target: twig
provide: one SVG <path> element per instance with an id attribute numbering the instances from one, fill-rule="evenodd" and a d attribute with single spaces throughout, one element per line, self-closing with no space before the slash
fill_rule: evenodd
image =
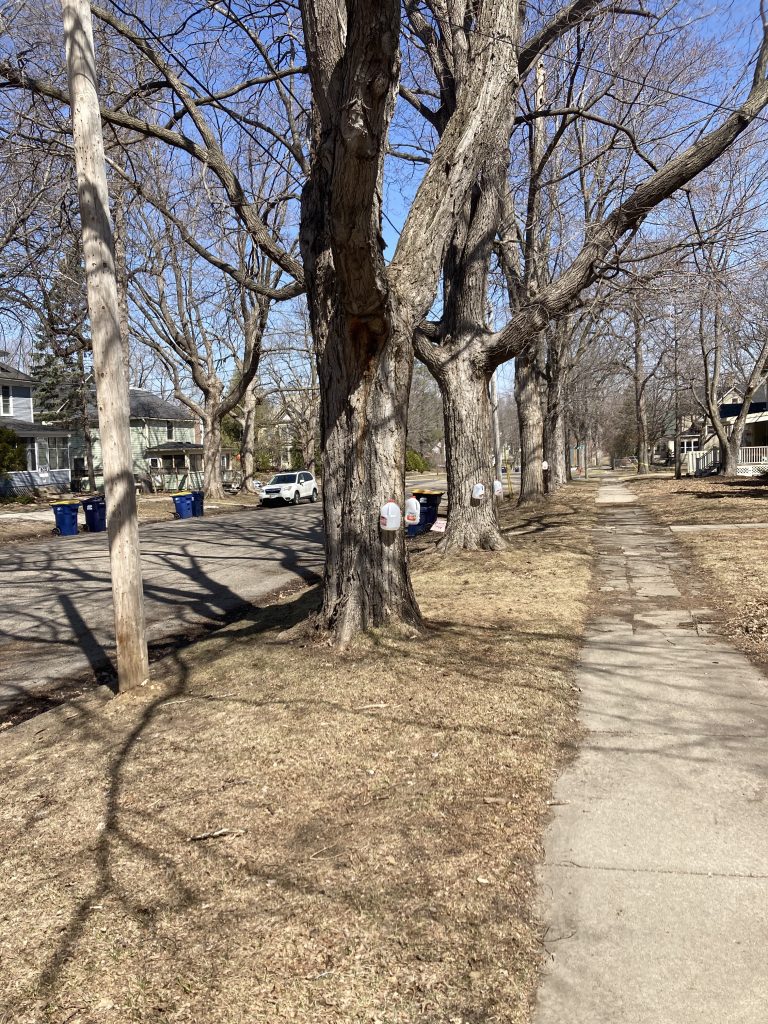
<path id="1" fill-rule="evenodd" d="M 239 836 L 245 833 L 245 829 L 239 829 L 221 828 L 217 830 L 206 832 L 188 837 L 187 841 L 192 842 L 201 841 L 218 838 L 226 836 Z"/>

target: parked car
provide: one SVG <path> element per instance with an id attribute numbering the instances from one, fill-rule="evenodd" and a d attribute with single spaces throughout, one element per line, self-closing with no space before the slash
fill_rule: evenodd
<path id="1" fill-rule="evenodd" d="M 279 502 L 297 504 L 305 498 L 314 503 L 318 498 L 318 488 L 317 483 L 313 475 L 307 471 L 277 473 L 262 489 L 260 495 L 262 504 L 265 505 Z"/>

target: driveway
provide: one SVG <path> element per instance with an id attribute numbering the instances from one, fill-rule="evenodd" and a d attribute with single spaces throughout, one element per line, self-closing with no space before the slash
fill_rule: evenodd
<path id="1" fill-rule="evenodd" d="M 207 623 L 223 622 L 237 608 L 260 599 L 299 580 L 316 581 L 322 571 L 322 517 L 320 504 L 243 511 L 214 517 L 142 526 L 141 540 L 148 641 L 152 642 L 186 633 Z M 109 564 L 106 535 L 82 535 L 0 549 L 0 714 L 29 694 L 93 669 L 108 667 L 113 653 L 113 627 Z"/>

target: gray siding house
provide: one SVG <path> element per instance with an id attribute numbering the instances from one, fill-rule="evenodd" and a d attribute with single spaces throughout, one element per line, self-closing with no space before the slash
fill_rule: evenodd
<path id="1" fill-rule="evenodd" d="M 34 393 L 36 385 L 32 377 L 0 360 L 0 425 L 11 429 L 24 444 L 26 451 L 27 467 L 25 471 L 12 472 L 0 481 L 0 494 L 9 495 L 30 494 L 41 488 L 57 491 L 69 491 L 71 482 L 69 443 L 69 431 L 53 426 L 37 423 L 34 414 Z"/>
<path id="2" fill-rule="evenodd" d="M 202 447 L 196 422 L 189 410 L 179 403 L 166 400 L 144 389 L 130 388 L 130 429 L 135 481 L 149 490 L 171 490 L 202 486 Z M 87 489 L 86 440 L 82 433 L 73 431 L 70 441 L 70 454 L 73 484 L 78 489 Z M 91 443 L 97 488 L 103 487 L 103 476 L 101 448 L 95 399 L 89 410 Z"/>

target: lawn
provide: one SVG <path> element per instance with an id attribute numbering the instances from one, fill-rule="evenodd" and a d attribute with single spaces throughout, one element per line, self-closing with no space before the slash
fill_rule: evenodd
<path id="1" fill-rule="evenodd" d="M 534 878 L 553 780 L 578 737 L 577 696 L 571 679 L 588 612 L 592 562 L 593 486 L 575 485 L 545 509 L 503 512 L 512 545 L 504 554 L 471 553 L 447 561 L 429 550 L 414 557 L 414 580 L 427 623 L 422 633 L 376 634 L 344 654 L 282 635 L 314 608 L 318 594 L 312 589 L 260 610 L 155 664 L 151 685 L 115 699 L 81 698 L 0 734 L 2 876 L 0 880 L 1 1020 L 27 1023 L 151 1022 L 455 1024 L 527 1021 L 541 955 L 540 933 L 533 914 Z"/>
<path id="2" fill-rule="evenodd" d="M 745 652 L 764 665 L 768 663 L 768 529 L 739 529 L 739 524 L 768 523 L 768 480 L 743 478 L 725 480 L 715 477 L 679 480 L 649 477 L 631 480 L 631 486 L 642 502 L 660 522 L 668 526 L 709 525 L 733 526 L 732 529 L 675 532 L 674 536 L 687 554 L 694 569 L 694 580 L 705 593 L 707 602 L 719 614 L 720 620 L 716 628 L 732 640 Z"/>

